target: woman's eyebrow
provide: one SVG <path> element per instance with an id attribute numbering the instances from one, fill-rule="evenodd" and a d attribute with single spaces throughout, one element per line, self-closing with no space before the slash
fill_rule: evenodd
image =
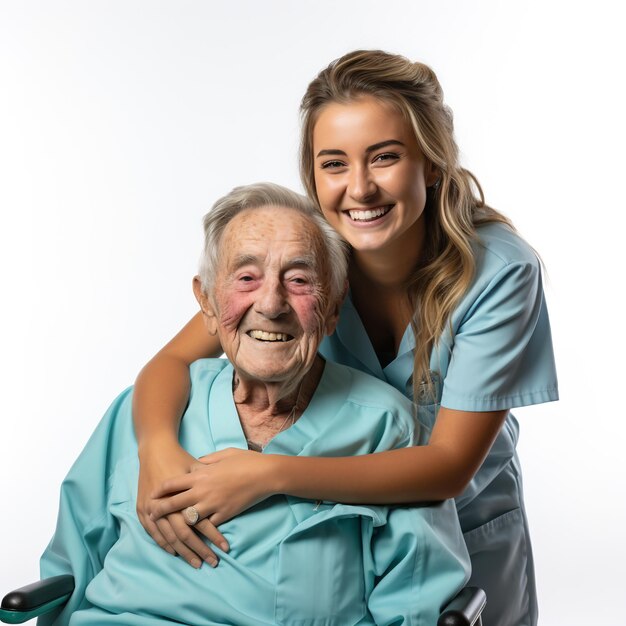
<path id="1" fill-rule="evenodd" d="M 387 147 L 391 145 L 397 145 L 405 147 L 404 143 L 398 140 L 390 139 L 391 140 L 386 140 L 372 145 L 365 149 L 367 153 L 371 152 Z"/>
<path id="2" fill-rule="evenodd" d="M 387 147 L 391 145 L 399 145 L 405 147 L 404 143 L 398 140 L 390 139 L 368 146 L 365 150 L 366 153 L 368 153 Z M 335 155 L 346 156 L 345 151 L 337 149 L 323 149 L 316 155 L 316 159 L 321 156 Z"/>

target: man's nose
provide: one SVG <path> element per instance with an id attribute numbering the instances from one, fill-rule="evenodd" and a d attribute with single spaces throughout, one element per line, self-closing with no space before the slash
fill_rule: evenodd
<path id="1" fill-rule="evenodd" d="M 287 293 L 279 279 L 266 278 L 261 288 L 258 293 L 258 297 L 255 303 L 255 310 L 268 319 L 274 319 L 288 312 L 290 308 L 287 298 Z"/>
<path id="2" fill-rule="evenodd" d="M 348 192 L 351 198 L 356 201 L 362 203 L 370 200 L 377 194 L 377 186 L 370 171 L 367 167 L 358 166 L 353 168 L 350 174 L 348 185 Z"/>

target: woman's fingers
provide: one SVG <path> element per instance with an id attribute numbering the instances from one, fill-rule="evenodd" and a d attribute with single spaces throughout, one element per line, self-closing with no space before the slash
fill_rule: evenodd
<path id="1" fill-rule="evenodd" d="M 198 461 L 203 464 L 208 464 L 215 463 L 230 457 L 239 455 L 239 454 L 247 452 L 240 449 L 230 447 L 232 448 L 226 448 L 222 450 L 211 453 L 198 458 Z M 192 470 L 197 468 L 195 465 Z"/>
<path id="2" fill-rule="evenodd" d="M 151 492 L 166 479 L 178 477 L 191 471 L 192 466 L 201 465 L 197 460 L 176 444 L 168 445 L 159 440 L 157 445 L 153 447 L 144 447 L 140 456 L 140 468 L 136 509 L 139 520 L 146 531 L 158 545 L 172 554 L 177 554 L 151 516 L 151 509 L 152 503 Z"/>
<path id="3" fill-rule="evenodd" d="M 190 473 L 163 481 L 160 486 L 152 492 L 151 497 L 154 498 L 160 498 L 179 492 L 187 490 L 194 485 L 194 479 Z"/>
<path id="4" fill-rule="evenodd" d="M 200 538 L 191 527 L 188 526 L 179 512 L 160 519 L 156 523 L 171 547 L 189 564 L 196 569 L 201 567 L 202 560 L 208 563 L 213 567 L 217 566 L 218 560 L 217 556 Z"/>
<path id="5" fill-rule="evenodd" d="M 197 503 L 197 497 L 191 491 L 185 491 L 174 495 L 154 500 L 151 504 L 151 518 L 155 520 L 169 514 L 183 510 L 188 507 L 193 506 L 196 508 L 200 519 L 205 518 L 208 511 L 202 509 L 202 505 Z"/>
<path id="6" fill-rule="evenodd" d="M 225 552 L 228 552 L 229 548 L 229 544 L 224 537 L 214 525 L 207 519 L 202 519 L 195 524 L 194 528 L 201 533 L 213 544 L 217 546 Z"/>
<path id="7" fill-rule="evenodd" d="M 177 513 L 169 516 L 168 517 L 180 541 L 184 543 L 186 547 L 195 553 L 204 561 L 214 567 L 218 564 L 219 560 L 215 553 L 198 535 L 193 528 L 187 525 L 182 515 Z"/>
<path id="8" fill-rule="evenodd" d="M 159 529 L 169 544 L 174 549 L 176 554 L 180 555 L 183 559 L 193 567 L 197 569 L 201 566 L 201 559 L 179 539 L 170 522 L 167 518 L 162 518 L 156 521 L 156 523 Z"/>
<path id="9" fill-rule="evenodd" d="M 143 527 L 157 544 L 163 549 L 175 557 L 176 552 L 165 538 L 155 522 L 146 516 L 142 523 Z"/>
<path id="10" fill-rule="evenodd" d="M 208 515 L 206 519 L 214 526 L 216 527 L 224 523 L 230 519 L 232 519 L 219 512 L 217 512 L 210 515 Z"/>

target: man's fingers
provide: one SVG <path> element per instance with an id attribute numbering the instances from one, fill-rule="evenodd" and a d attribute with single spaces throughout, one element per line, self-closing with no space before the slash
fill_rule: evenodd
<path id="1" fill-rule="evenodd" d="M 217 546 L 225 552 L 228 552 L 229 548 L 229 544 L 224 537 L 211 522 L 206 519 L 203 519 L 195 524 L 194 528 L 208 539 L 213 544 Z"/>

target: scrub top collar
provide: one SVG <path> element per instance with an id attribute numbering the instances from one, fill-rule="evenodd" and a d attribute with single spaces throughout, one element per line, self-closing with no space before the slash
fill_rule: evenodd
<path id="1" fill-rule="evenodd" d="M 375 351 L 361 319 L 353 303 L 349 289 L 341 311 L 336 331 L 337 337 L 353 356 L 362 363 L 364 370 L 387 382 L 406 395 L 411 386 L 411 375 L 407 380 L 407 372 L 413 373 L 413 350 L 415 346 L 415 339 L 410 324 L 406 328 L 402 337 L 397 354 L 392 361 L 383 368 Z"/>
<path id="2" fill-rule="evenodd" d="M 350 384 L 338 385 L 337 379 L 347 377 L 346 371 L 333 363 L 325 362 L 323 372 L 317 387 L 306 409 L 295 423 L 272 438 L 264 448 L 263 453 L 299 455 L 307 445 L 315 439 L 334 419 L 348 397 Z M 232 393 L 233 367 L 229 363 L 217 376 L 212 386 L 208 401 L 208 416 L 211 436 L 217 450 L 230 447 L 248 450 L 248 445 L 241 424 Z"/>

